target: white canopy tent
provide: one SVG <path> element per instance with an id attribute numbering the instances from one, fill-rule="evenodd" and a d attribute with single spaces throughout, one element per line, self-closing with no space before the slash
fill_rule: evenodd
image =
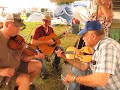
<path id="1" fill-rule="evenodd" d="M 27 22 L 41 22 L 43 17 L 43 14 L 41 13 L 34 12 L 34 13 L 30 15 L 26 21 Z"/>
<path id="2" fill-rule="evenodd" d="M 3 22 L 4 21 L 4 17 L 0 16 L 0 22 Z"/>
<path id="3" fill-rule="evenodd" d="M 87 7 L 77 6 L 79 7 L 74 7 L 74 17 L 78 19 L 83 23 L 87 20 L 87 18 L 89 15 L 89 9 L 88 11 Z"/>

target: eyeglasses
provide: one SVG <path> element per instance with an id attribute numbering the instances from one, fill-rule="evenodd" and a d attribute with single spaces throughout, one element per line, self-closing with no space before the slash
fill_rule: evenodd
<path id="1" fill-rule="evenodd" d="M 50 23 L 51 21 L 44 19 L 41 20 L 46 23 Z"/>

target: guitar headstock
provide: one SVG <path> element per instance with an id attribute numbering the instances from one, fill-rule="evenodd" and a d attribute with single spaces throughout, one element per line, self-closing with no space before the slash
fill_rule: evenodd
<path id="1" fill-rule="evenodd" d="M 68 33 L 72 33 L 72 27 L 69 28 L 69 29 L 64 32 Z"/>
<path id="2" fill-rule="evenodd" d="M 72 32 L 72 28 L 69 28 L 69 29 L 62 33 L 62 35 L 64 35 L 68 34 Z"/>

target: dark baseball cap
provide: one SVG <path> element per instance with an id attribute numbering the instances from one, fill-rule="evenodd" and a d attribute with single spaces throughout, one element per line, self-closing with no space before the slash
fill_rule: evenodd
<path id="1" fill-rule="evenodd" d="M 23 21 L 20 16 L 19 14 L 7 14 L 5 18 L 5 21 L 13 22 L 14 23 L 16 27 L 24 27 L 25 29 L 26 26 L 23 22 Z"/>
<path id="2" fill-rule="evenodd" d="M 98 21 L 87 21 L 85 24 L 84 28 L 81 30 L 80 31 L 78 34 L 79 35 L 83 35 L 84 34 L 88 31 L 96 31 L 101 30 L 102 26 L 100 22 Z"/>

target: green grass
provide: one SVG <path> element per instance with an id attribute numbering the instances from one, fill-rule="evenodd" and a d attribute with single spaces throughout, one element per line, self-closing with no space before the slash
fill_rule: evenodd
<path id="1" fill-rule="evenodd" d="M 52 68 L 51 66 L 51 62 L 46 62 L 46 66 L 49 73 L 49 77 L 46 79 L 45 80 L 41 79 L 40 75 L 38 75 L 34 81 L 34 84 L 37 86 L 38 90 L 63 90 L 64 88 L 64 87 L 60 79 L 61 72 L 61 68 L 59 72 L 55 72 Z M 21 32 L 21 35 L 25 37 L 25 41 L 28 43 L 30 42 L 30 38 L 32 34 L 33 35 L 35 28 L 41 24 L 39 23 L 31 23 L 29 22 L 24 24 L 26 24 L 26 29 Z M 78 36 L 74 34 L 68 33 L 66 36 L 61 39 L 61 43 L 60 47 L 61 46 L 65 49 L 70 46 L 73 46 L 74 45 L 76 40 L 77 40 Z M 57 25 L 59 26 L 53 26 L 55 33 L 58 35 L 62 34 L 64 32 L 70 28 L 70 26 L 63 26 Z M 61 60 L 60 67 L 60 69 L 63 63 L 63 60 Z M 50 57 L 51 60 L 53 60 L 53 57 L 55 56 Z"/>

